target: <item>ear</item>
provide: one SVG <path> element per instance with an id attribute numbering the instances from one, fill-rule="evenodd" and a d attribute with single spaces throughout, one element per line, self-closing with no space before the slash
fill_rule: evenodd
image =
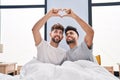
<path id="1" fill-rule="evenodd" d="M 79 39 L 79 36 L 77 34 L 77 39 Z"/>

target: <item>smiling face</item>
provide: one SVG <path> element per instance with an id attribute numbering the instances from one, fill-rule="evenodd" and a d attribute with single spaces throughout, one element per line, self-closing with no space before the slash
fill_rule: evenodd
<path id="1" fill-rule="evenodd" d="M 59 43 L 63 38 L 63 31 L 59 29 L 55 29 L 50 33 L 51 39 L 52 41 L 56 43 Z"/>
<path id="2" fill-rule="evenodd" d="M 57 43 L 59 43 L 63 38 L 64 27 L 60 24 L 58 23 L 56 24 L 54 24 L 51 29 L 51 33 L 50 34 L 52 42 Z"/>
<path id="3" fill-rule="evenodd" d="M 68 30 L 66 33 L 66 40 L 67 44 L 76 43 L 77 39 L 78 41 L 78 36 L 75 31 L 71 30 Z"/>
<path id="4" fill-rule="evenodd" d="M 68 44 L 72 44 L 70 43 L 77 44 L 78 38 L 79 38 L 79 34 L 76 28 L 71 26 L 67 26 L 65 30 L 66 38 L 67 45 Z"/>

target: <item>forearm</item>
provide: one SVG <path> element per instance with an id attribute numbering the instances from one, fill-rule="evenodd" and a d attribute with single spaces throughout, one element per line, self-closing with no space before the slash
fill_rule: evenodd
<path id="1" fill-rule="evenodd" d="M 32 29 L 33 34 L 35 42 L 36 47 L 42 40 L 42 39 L 41 35 L 39 31 L 49 18 L 49 15 L 47 14 L 37 22 Z"/>
<path id="2" fill-rule="evenodd" d="M 47 14 L 37 22 L 32 29 L 32 31 L 39 31 L 42 27 L 47 21 L 47 20 L 51 17 Z"/>
<path id="3" fill-rule="evenodd" d="M 71 17 L 73 17 L 75 19 L 82 28 L 86 33 L 87 34 L 93 34 L 93 30 L 91 26 L 84 21 L 78 16 L 75 14 Z"/>
<path id="4" fill-rule="evenodd" d="M 93 44 L 92 40 L 93 42 L 94 32 L 91 26 L 88 24 L 78 16 L 74 13 L 72 15 L 72 19 L 73 18 L 77 21 L 80 26 L 85 32 L 86 34 L 84 39 L 87 44 L 87 45 L 89 49 L 92 45 Z"/>

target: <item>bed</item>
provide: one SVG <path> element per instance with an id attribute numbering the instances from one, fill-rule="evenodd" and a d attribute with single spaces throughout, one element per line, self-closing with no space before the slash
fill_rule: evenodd
<path id="1" fill-rule="evenodd" d="M 1 73 L 0 74 L 0 80 L 23 80 L 21 79 L 20 79 L 19 75 L 14 76 L 8 75 Z"/>
<path id="2" fill-rule="evenodd" d="M 1 78 L 0 79 L 1 80 L 120 80 L 112 74 L 103 67 L 98 64 L 85 60 L 80 60 L 73 62 L 69 61 L 65 61 L 62 65 L 55 65 L 48 63 L 42 63 L 38 61 L 35 59 L 33 59 L 22 67 L 19 77 L 13 77 L 9 76 L 11 79 L 5 79 L 6 76 L 7 77 L 8 77 L 8 75 L 3 75 L 2 77 L 5 76 L 4 78 L 4 79 Z"/>
<path id="3" fill-rule="evenodd" d="M 55 65 L 47 63 L 42 63 L 38 61 L 35 59 L 32 60 L 25 65 L 23 67 L 21 71 L 21 78 L 23 78 L 29 80 L 29 79 L 34 80 L 42 80 L 40 79 L 45 80 L 120 80 L 108 71 L 102 66 L 96 63 L 94 63 L 90 61 L 84 60 L 80 60 L 73 62 L 69 61 L 65 61 L 62 65 L 58 66 L 60 65 Z"/>

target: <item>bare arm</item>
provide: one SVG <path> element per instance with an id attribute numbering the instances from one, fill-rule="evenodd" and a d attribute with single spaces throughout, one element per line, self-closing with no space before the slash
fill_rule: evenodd
<path id="1" fill-rule="evenodd" d="M 44 16 L 39 20 L 38 21 L 33 27 L 32 30 L 35 43 L 36 47 L 42 40 L 42 39 L 41 35 L 39 31 L 42 27 L 47 21 L 50 17 L 55 16 L 59 16 L 58 11 L 60 10 L 58 9 L 53 9 L 51 10 Z"/>
<path id="2" fill-rule="evenodd" d="M 85 39 L 84 39 L 88 47 L 90 48 L 92 45 L 94 34 L 94 32 L 91 26 L 89 25 L 78 16 L 70 9 L 65 9 L 65 10 L 67 14 L 66 16 L 69 16 L 75 19 L 82 28 L 86 33 Z"/>

